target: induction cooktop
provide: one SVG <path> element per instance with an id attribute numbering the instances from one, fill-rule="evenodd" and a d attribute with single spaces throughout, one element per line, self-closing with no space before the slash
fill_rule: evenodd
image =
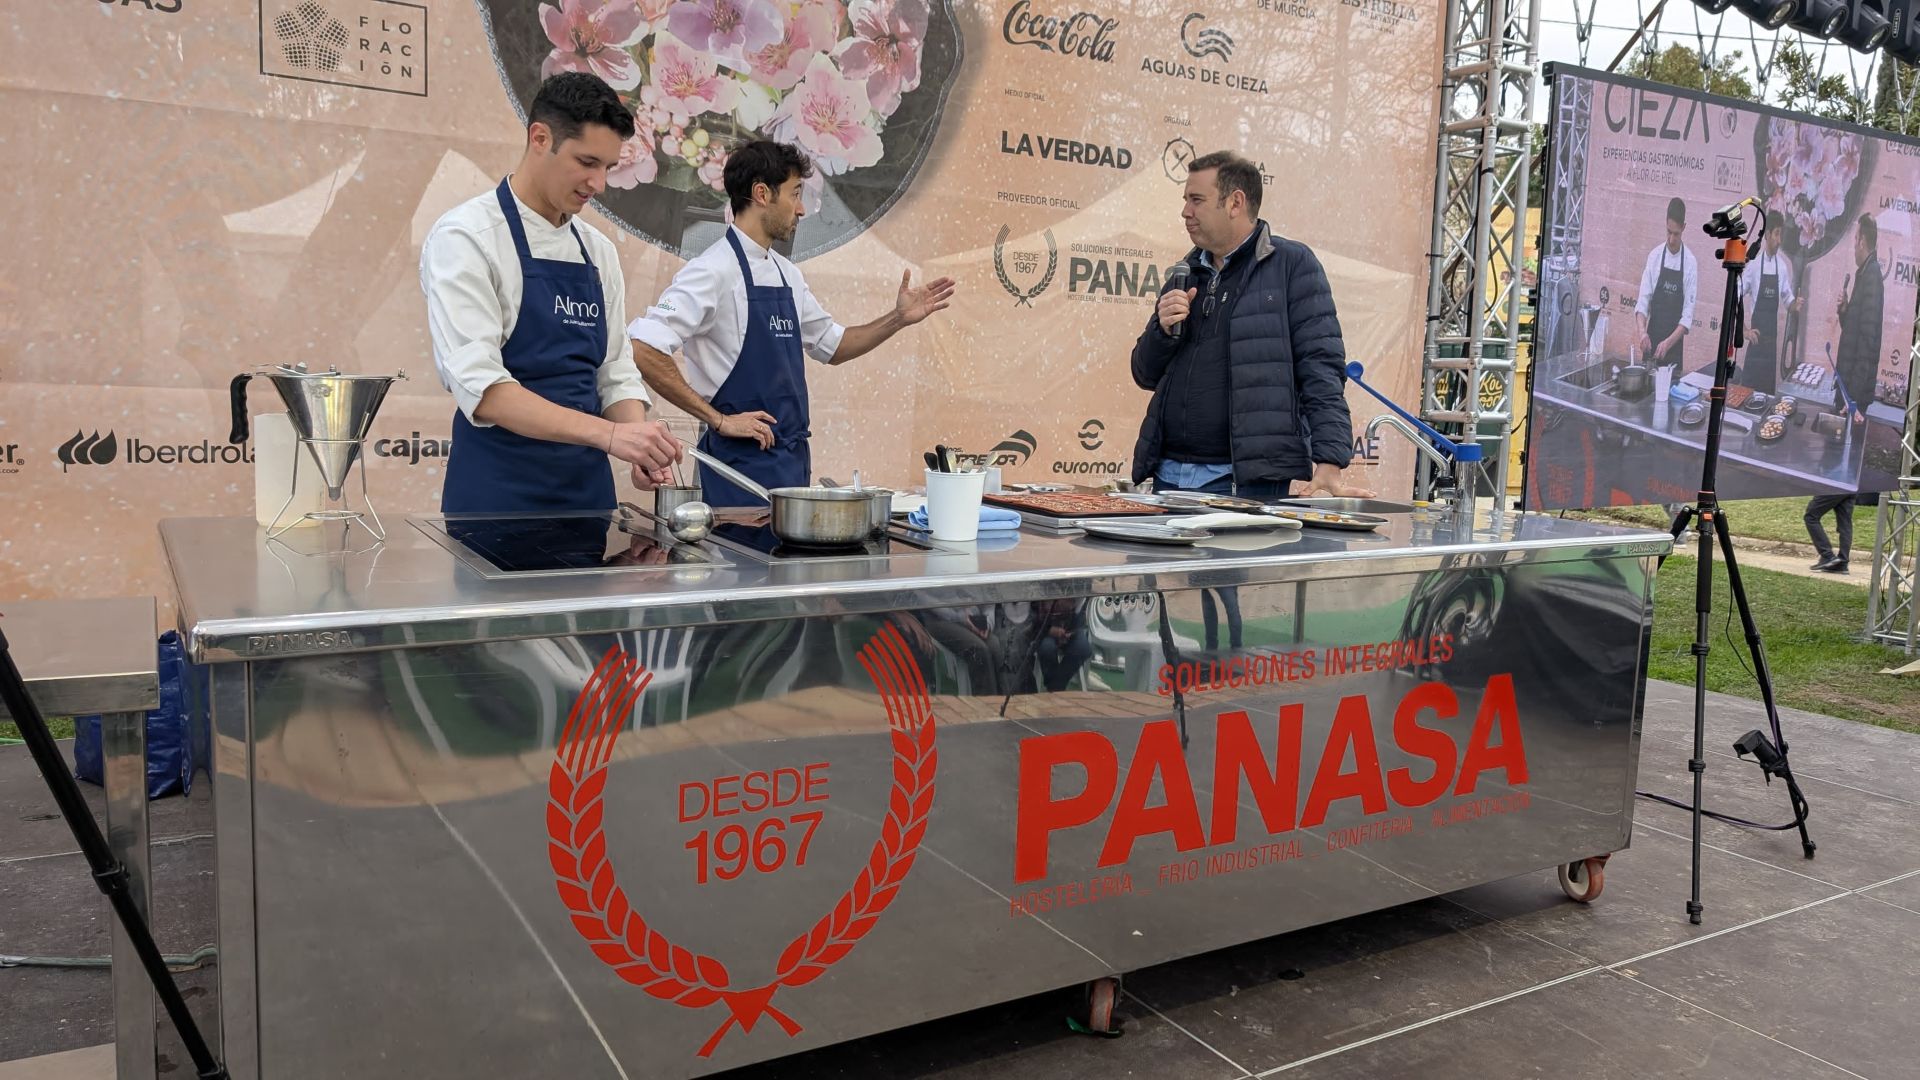
<path id="1" fill-rule="evenodd" d="M 624 509 L 611 511 L 552 514 L 462 515 L 411 518 L 413 525 L 484 577 L 494 579 L 546 575 L 660 571 L 695 566 L 731 566 L 721 553 L 707 547 L 681 543 L 655 529 L 653 520 Z"/>

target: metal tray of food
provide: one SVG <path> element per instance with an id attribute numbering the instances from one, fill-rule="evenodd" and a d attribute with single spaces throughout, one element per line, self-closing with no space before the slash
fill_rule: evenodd
<path id="1" fill-rule="evenodd" d="M 1387 523 L 1389 519 L 1372 515 L 1339 511 L 1278 506 L 1270 506 L 1263 509 L 1264 513 L 1287 520 L 1295 521 L 1305 527 L 1361 532 L 1372 531 Z"/>

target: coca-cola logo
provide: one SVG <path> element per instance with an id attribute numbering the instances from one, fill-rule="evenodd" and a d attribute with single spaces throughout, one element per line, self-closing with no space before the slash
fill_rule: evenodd
<path id="1" fill-rule="evenodd" d="M 65 473 L 70 466 L 81 465 L 105 465 L 114 461 L 118 451 L 118 443 L 115 433 L 110 430 L 103 439 L 97 431 L 89 434 L 77 430 L 74 436 L 62 444 L 55 453 Z"/>
<path id="2" fill-rule="evenodd" d="M 1007 11 L 1003 24 L 1003 37 L 1009 44 L 1031 46 L 1059 54 L 1107 63 L 1112 61 L 1115 47 L 1114 37 L 1120 20 L 1086 11 L 1060 16 L 1033 12 L 1029 0 L 1017 0 Z"/>

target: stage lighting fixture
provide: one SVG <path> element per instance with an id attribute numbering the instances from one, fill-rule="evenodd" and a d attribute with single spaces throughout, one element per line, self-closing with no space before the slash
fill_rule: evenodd
<path id="1" fill-rule="evenodd" d="M 1800 5 L 1798 0 L 1733 0 L 1733 6 L 1755 23 L 1767 29 L 1780 29 L 1796 11 Z"/>
<path id="2" fill-rule="evenodd" d="M 1871 53 L 1883 45 L 1889 34 L 1889 22 L 1884 11 L 1884 0 L 1849 0 L 1847 14 L 1835 36 L 1854 50 L 1864 53 Z"/>
<path id="3" fill-rule="evenodd" d="M 1920 16 L 1920 0 L 1886 0 L 1884 10 L 1889 22 L 1889 33 L 1883 46 L 1884 50 L 1889 56 L 1909 64 L 1920 63 Z"/>
<path id="4" fill-rule="evenodd" d="M 1710 14 L 1721 14 L 1732 6 L 1734 0 L 1694 0 L 1695 4 Z"/>
<path id="5" fill-rule="evenodd" d="M 1803 33 L 1821 38 L 1831 38 L 1847 20 L 1850 12 L 1848 0 L 1797 0 L 1794 11 L 1787 20 L 1788 26 Z"/>

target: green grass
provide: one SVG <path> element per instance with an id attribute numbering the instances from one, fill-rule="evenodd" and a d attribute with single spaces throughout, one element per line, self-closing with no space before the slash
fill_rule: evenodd
<path id="1" fill-rule="evenodd" d="M 1901 666 L 1907 660 L 1897 649 L 1857 640 L 1864 630 L 1866 595 L 1858 586 L 1742 567 L 1742 576 L 1773 676 L 1777 703 L 1799 709 L 1920 734 L 1920 678 L 1879 675 L 1882 669 Z M 1694 597 L 1697 561 L 1687 556 L 1670 557 L 1657 577 L 1655 621 L 1649 659 L 1649 677 L 1691 685 L 1695 666 L 1690 649 L 1695 629 Z M 1715 566 L 1707 688 L 1714 691 L 1758 700 L 1758 684 L 1741 662 L 1751 665 L 1738 616 L 1729 595 L 1724 566 Z"/>
<path id="2" fill-rule="evenodd" d="M 1782 541 L 1811 545 L 1803 520 L 1806 498 L 1780 498 L 1727 502 L 1728 519 L 1735 536 L 1772 541 Z M 1580 516 L 1665 528 L 1671 521 L 1664 509 L 1658 506 L 1605 507 L 1579 512 Z M 1854 516 L 1854 549 L 1856 557 L 1871 552 L 1877 537 L 1877 506 L 1858 506 Z M 1829 515 L 1823 523 L 1830 537 L 1834 536 L 1835 524 Z"/>
<path id="3" fill-rule="evenodd" d="M 74 738 L 75 726 L 73 720 L 67 717 L 49 717 L 46 721 L 54 739 Z M 16 742 L 21 740 L 20 729 L 11 721 L 0 721 L 0 742 Z"/>

